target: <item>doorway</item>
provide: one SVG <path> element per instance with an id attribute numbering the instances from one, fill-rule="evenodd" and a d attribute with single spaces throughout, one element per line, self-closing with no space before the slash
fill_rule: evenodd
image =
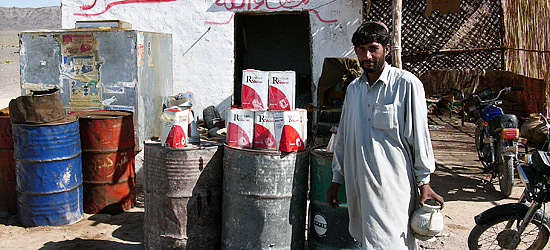
<path id="1" fill-rule="evenodd" d="M 235 17 L 235 68 L 233 104 L 241 106 L 242 71 L 246 69 L 254 69 L 266 71 L 273 71 L 292 70 L 296 72 L 296 107 L 305 107 L 312 103 L 312 87 L 311 38 L 309 16 L 309 12 L 287 12 L 283 13 L 269 14 L 238 13 Z"/>

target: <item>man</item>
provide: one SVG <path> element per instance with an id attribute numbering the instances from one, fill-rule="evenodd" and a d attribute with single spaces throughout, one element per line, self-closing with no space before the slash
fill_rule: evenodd
<path id="1" fill-rule="evenodd" d="M 363 244 L 363 249 L 397 250 L 402 249 L 417 249 L 416 243 L 409 225 L 409 217 L 416 208 L 428 199 L 434 199 L 443 205 L 443 198 L 435 193 L 429 185 L 430 175 L 435 169 L 433 154 L 427 121 L 427 112 L 424 89 L 420 80 L 411 73 L 391 66 L 384 61 L 390 50 L 390 37 L 387 27 L 379 22 L 366 22 L 353 33 L 352 41 L 355 51 L 364 73 L 352 82 L 347 88 L 334 150 L 332 183 L 327 193 L 327 200 L 331 208 L 338 208 L 337 194 L 341 184 L 345 182 L 349 216 L 349 230 L 352 237 Z M 418 189 L 421 197 L 416 201 Z"/>

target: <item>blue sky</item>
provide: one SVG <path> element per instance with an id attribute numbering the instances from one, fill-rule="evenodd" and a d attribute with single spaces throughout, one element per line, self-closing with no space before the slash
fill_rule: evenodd
<path id="1" fill-rule="evenodd" d="M 61 4 L 60 5 L 61 0 L 0 0 L 0 7 L 9 7 L 30 8 L 34 8 L 50 6 L 60 6 Z"/>

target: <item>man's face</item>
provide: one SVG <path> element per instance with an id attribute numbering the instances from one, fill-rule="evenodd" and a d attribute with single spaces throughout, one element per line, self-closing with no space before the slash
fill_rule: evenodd
<path id="1" fill-rule="evenodd" d="M 380 72 L 384 65 L 385 59 L 389 52 L 390 48 L 389 44 L 385 47 L 380 44 L 381 43 L 376 42 L 372 42 L 368 44 L 360 45 L 354 47 L 355 51 L 361 66 L 365 72 L 370 73 Z"/>

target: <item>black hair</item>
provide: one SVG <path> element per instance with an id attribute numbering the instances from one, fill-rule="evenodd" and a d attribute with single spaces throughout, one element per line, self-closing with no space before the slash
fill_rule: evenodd
<path id="1" fill-rule="evenodd" d="M 352 37 L 352 45 L 356 46 L 368 44 L 373 42 L 377 42 L 384 46 L 390 44 L 391 38 L 387 27 L 380 23 L 376 22 L 364 22 L 361 26 L 357 28 Z"/>

